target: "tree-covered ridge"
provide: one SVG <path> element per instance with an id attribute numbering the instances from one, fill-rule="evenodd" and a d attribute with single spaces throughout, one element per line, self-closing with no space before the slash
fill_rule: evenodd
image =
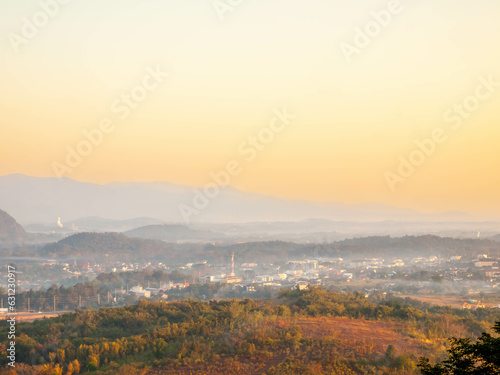
<path id="1" fill-rule="evenodd" d="M 120 254 L 125 259 L 134 258 L 141 253 L 141 256 L 149 255 L 153 256 L 160 252 L 167 254 L 168 250 L 166 245 L 160 241 L 130 238 L 121 233 L 85 233 L 79 233 L 63 239 L 53 244 L 49 244 L 45 246 L 40 250 L 40 254 L 45 256 L 56 257 L 78 256 L 85 257 L 94 256 L 103 257 L 105 254 L 112 255 Z"/>
<path id="2" fill-rule="evenodd" d="M 491 257 L 500 257 L 500 242 L 487 239 L 460 239 L 428 235 L 424 236 L 406 236 L 402 237 L 376 236 L 352 239 L 324 244 L 302 244 L 280 241 L 249 242 L 233 244 L 168 243 L 163 241 L 138 238 L 130 238 L 121 233 L 78 233 L 55 243 L 46 245 L 39 250 L 40 255 L 53 258 L 78 257 L 96 260 L 118 260 L 141 261 L 145 258 L 165 262 L 181 264 L 195 260 L 206 260 L 213 263 L 228 262 L 234 252 L 239 262 L 278 263 L 293 259 L 340 257 L 346 258 L 359 257 L 401 257 L 401 255 L 416 257 L 423 257 L 435 255 L 446 256 L 457 255 L 473 258 L 480 254 L 487 254 Z"/>

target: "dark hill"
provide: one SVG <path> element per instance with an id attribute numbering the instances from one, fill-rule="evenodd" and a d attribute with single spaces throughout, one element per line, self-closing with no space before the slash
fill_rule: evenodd
<path id="1" fill-rule="evenodd" d="M 500 242 L 487 239 L 458 239 L 433 236 L 408 236 L 397 238 L 387 236 L 359 238 L 324 244 L 302 244 L 278 241 L 236 243 L 229 245 L 207 241 L 203 243 L 178 243 L 138 238 L 132 238 L 120 233 L 79 233 L 52 244 L 47 245 L 40 250 L 40 255 L 47 257 L 96 259 L 114 261 L 159 261 L 171 265 L 176 265 L 205 260 L 215 264 L 228 264 L 233 252 L 237 262 L 270 263 L 280 264 L 289 260 L 308 259 L 329 259 L 341 257 L 347 260 L 359 258 L 407 258 L 435 256 L 448 257 L 454 255 L 460 255 L 467 259 L 474 259 L 480 254 L 486 254 L 496 258 L 500 257 Z"/>
<path id="2" fill-rule="evenodd" d="M 41 255 L 52 257 L 67 257 L 72 258 L 76 257 L 85 258 L 94 258 L 101 259 L 106 258 L 120 260 L 134 260 L 155 258 L 160 253 L 167 255 L 169 251 L 168 245 L 160 241 L 130 238 L 120 233 L 78 233 L 55 243 L 44 246 L 40 251 Z"/>
<path id="3" fill-rule="evenodd" d="M 5 243 L 19 242 L 25 240 L 26 236 L 26 233 L 22 226 L 16 222 L 14 218 L 4 211 L 0 210 L 0 242 Z"/>

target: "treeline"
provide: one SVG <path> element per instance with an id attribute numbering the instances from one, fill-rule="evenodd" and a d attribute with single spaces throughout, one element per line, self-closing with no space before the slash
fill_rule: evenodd
<path id="1" fill-rule="evenodd" d="M 189 277 L 177 271 L 170 273 L 163 271 L 153 271 L 148 269 L 135 272 L 109 273 L 99 274 L 95 280 L 77 284 L 69 287 L 53 285 L 46 289 L 24 291 L 16 293 L 16 305 L 18 311 L 32 311 L 66 311 L 78 308 L 112 306 L 135 303 L 135 297 L 127 295 L 127 288 L 138 285 L 146 286 L 150 285 L 156 287 L 170 281 L 177 282 L 183 282 Z M 7 307 L 7 296 L 5 288 L 0 288 L 0 298 Z M 211 290 L 205 290 L 206 295 L 212 297 L 218 292 L 218 285 Z M 199 293 L 195 293 L 192 298 L 201 298 L 203 290 Z M 180 291 L 173 290 L 173 295 Z M 182 298 L 181 294 L 177 293 L 178 298 Z"/>
<path id="2" fill-rule="evenodd" d="M 192 278 L 176 270 L 170 273 L 163 270 L 144 269 L 139 271 L 102 273 L 97 276 L 96 280 L 110 288 L 120 288 L 128 285 L 133 286 L 138 285 L 156 287 L 156 288 L 171 281 L 176 283 L 192 281 Z"/>
<path id="3" fill-rule="evenodd" d="M 66 288 L 65 286 L 58 287 L 55 283 L 47 289 L 25 291 L 16 293 L 16 308 L 18 312 L 31 311 L 35 312 L 40 311 L 44 312 L 51 311 L 68 311 L 80 307 L 98 306 L 100 302 L 105 305 L 111 292 L 107 287 L 102 286 L 95 282 L 84 282 Z M 7 295 L 3 294 L 0 297 L 6 307 Z M 102 296 L 102 301 L 98 300 Z M 111 297 L 109 304 L 111 306 Z"/>
<path id="4" fill-rule="evenodd" d="M 157 368 L 163 368 L 175 373 L 174 369 L 192 371 L 202 368 L 205 373 L 253 373 L 258 369 L 267 374 L 365 374 L 416 374 L 417 353 L 398 353 L 389 346 L 383 356 L 378 355 L 371 344 L 347 345 L 333 337 L 303 338 L 296 319 L 314 319 L 329 317 L 339 317 L 402 322 L 406 324 L 405 335 L 421 339 L 422 347 L 427 347 L 429 356 L 434 360 L 446 348 L 425 343 L 434 338 L 444 338 L 459 333 L 464 337 L 472 337 L 499 318 L 499 312 L 461 312 L 457 310 L 437 308 L 433 311 L 418 308 L 405 301 L 369 301 L 359 293 L 338 293 L 317 288 L 306 291 L 283 291 L 277 300 L 246 300 L 156 302 L 141 301 L 137 304 L 119 308 L 104 308 L 97 310 L 81 310 L 50 319 L 17 324 L 17 361 L 34 374 L 73 374 L 79 371 L 100 371 L 104 373 L 127 373 L 155 372 Z M 8 325 L 4 322 L 0 322 L 0 352 L 5 353 Z M 0 361 L 4 368 L 8 360 L 3 353 Z"/>
<path id="5" fill-rule="evenodd" d="M 161 270 L 144 269 L 139 271 L 103 273 L 99 274 L 93 281 L 86 281 L 69 287 L 53 285 L 36 291 L 32 290 L 21 292 L 17 291 L 16 298 L 17 311 L 40 311 L 44 312 L 57 311 L 72 311 L 78 308 L 85 308 L 116 307 L 136 303 L 137 297 L 129 290 L 136 286 L 158 288 L 170 282 L 177 283 L 191 282 L 192 278 L 178 271 L 168 272 Z M 216 298 L 243 298 L 250 295 L 243 292 L 241 288 L 232 288 L 220 283 L 209 283 L 207 284 L 191 284 L 185 288 L 174 288 L 167 291 L 169 301 L 176 300 L 186 300 L 190 299 L 207 301 Z M 266 287 L 252 293 L 252 299 L 269 298 L 275 293 L 271 287 Z M 7 307 L 7 296 L 5 288 L 0 288 L 0 299 Z M 153 300 L 165 297 L 152 295 Z"/>
<path id="6" fill-rule="evenodd" d="M 139 271 L 115 273 L 103 273 L 97 276 L 96 280 L 111 290 L 124 288 L 139 285 L 157 288 L 170 282 L 177 283 L 191 283 L 188 287 L 181 289 L 171 289 L 167 291 L 169 297 L 168 300 L 180 300 L 191 299 L 204 301 L 219 298 L 230 299 L 235 298 L 239 299 L 250 296 L 249 293 L 244 293 L 242 288 L 234 287 L 219 283 L 192 284 L 193 278 L 176 270 L 169 273 L 162 270 L 143 269 Z M 251 294 L 252 299 L 270 298 L 276 294 L 271 287 L 262 287 Z"/>
<path id="7" fill-rule="evenodd" d="M 487 239 L 463 239 L 447 237 L 441 237 L 433 235 L 424 235 L 420 236 L 405 236 L 401 237 L 381 236 L 376 236 L 348 239 L 330 244 L 320 245 L 309 245 L 308 254 L 314 253 L 319 254 L 315 256 L 322 256 L 333 255 L 345 257 L 346 255 L 360 257 L 373 257 L 377 258 L 386 256 L 397 257 L 401 257 L 401 255 L 418 257 L 439 256 L 437 255 L 446 256 L 458 255 L 466 257 L 475 256 L 479 254 L 487 254 L 492 257 L 500 257 L 500 242 Z"/>

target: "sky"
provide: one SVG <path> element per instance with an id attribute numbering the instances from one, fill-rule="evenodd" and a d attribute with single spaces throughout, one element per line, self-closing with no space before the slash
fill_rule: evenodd
<path id="1" fill-rule="evenodd" d="M 64 177 L 101 184 L 116 181 L 162 181 L 203 187 L 232 160 L 238 161 L 241 171 L 229 181 L 236 189 L 287 198 L 349 203 L 376 202 L 428 212 L 461 211 L 480 214 L 499 214 L 500 190 L 498 139 L 500 134 L 500 51 L 498 47 L 500 3 L 496 0 L 344 1 L 331 0 L 219 1 L 130 0 L 0 1 L 0 175 L 18 173 L 43 177 Z M 269 128 L 278 113 L 288 114 L 279 131 Z M 100 134 L 92 145 L 83 133 Z M 254 149 L 255 157 L 249 160 L 250 148 Z"/>

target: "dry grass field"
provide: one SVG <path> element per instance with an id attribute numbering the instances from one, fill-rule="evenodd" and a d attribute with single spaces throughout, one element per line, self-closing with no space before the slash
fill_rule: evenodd
<path id="1" fill-rule="evenodd" d="M 324 339 L 333 339 L 339 341 L 339 346 L 345 350 L 345 354 L 350 353 L 360 357 L 383 358 L 389 345 L 394 345 L 397 354 L 409 353 L 419 356 L 428 354 L 431 349 L 431 342 L 413 338 L 406 334 L 408 325 L 404 323 L 343 318 L 306 318 L 302 317 L 295 319 L 280 319 L 264 323 L 276 330 L 297 327 L 303 339 L 319 340 Z M 189 366 L 177 366 L 173 368 L 159 368 L 151 369 L 147 374 L 162 374 L 167 373 L 171 374 L 184 375 L 199 373 L 214 375 L 250 374 L 259 375 L 266 373 L 272 367 L 286 360 L 287 354 L 278 351 L 270 353 L 269 357 L 240 354 L 237 358 L 222 358 L 215 362 Z M 323 373 L 311 371 L 311 373 Z"/>

